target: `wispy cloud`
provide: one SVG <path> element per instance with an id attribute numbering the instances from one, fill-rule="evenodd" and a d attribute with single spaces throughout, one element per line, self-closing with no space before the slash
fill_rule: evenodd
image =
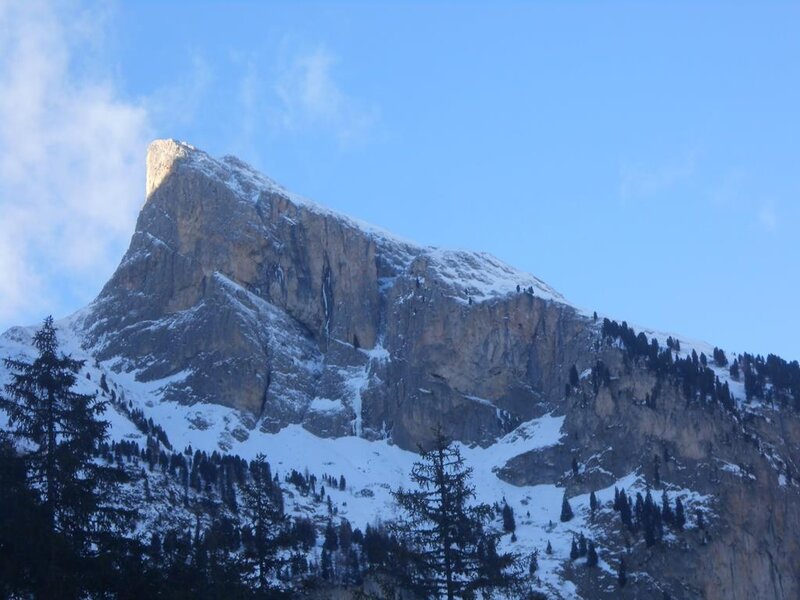
<path id="1" fill-rule="evenodd" d="M 715 185 L 711 186 L 709 195 L 712 205 L 731 214 L 735 215 L 749 223 L 753 224 L 766 233 L 774 233 L 781 229 L 781 218 L 789 218 L 788 211 L 767 192 L 766 198 L 764 189 L 768 187 L 768 183 L 754 178 L 752 174 L 741 168 L 735 168 L 727 171 Z"/>
<path id="2" fill-rule="evenodd" d="M 378 111 L 374 106 L 365 106 L 343 91 L 335 79 L 333 71 L 337 61 L 334 55 L 321 46 L 312 50 L 296 53 L 280 67 L 275 89 L 280 102 L 279 119 L 282 126 L 291 131 L 315 129 L 334 135 L 342 145 L 346 145 L 363 139 L 377 119 Z"/>
<path id="3" fill-rule="evenodd" d="M 25 2 L 0 2 L 0 173 L 0 323 L 41 318 L 43 312 L 58 312 L 63 309 L 58 299 L 68 295 L 67 286 L 83 301 L 91 299 L 111 272 L 124 250 L 143 196 L 142 160 L 149 134 L 149 115 L 143 107 L 121 99 L 109 78 L 92 70 L 86 58 L 102 35 L 102 20 L 76 5 L 29 0 Z M 79 52 L 81 65 L 76 69 Z"/>
<path id="4" fill-rule="evenodd" d="M 691 151 L 675 159 L 658 164 L 652 164 L 648 165 L 639 163 L 623 162 L 620 168 L 619 193 L 620 198 L 624 201 L 646 200 L 676 187 L 692 177 L 697 167 L 698 155 L 697 151 Z"/>
<path id="5" fill-rule="evenodd" d="M 774 232 L 778 229 L 779 223 L 778 213 L 773 202 L 766 202 L 759 208 L 757 216 L 760 226 L 768 232 Z"/>

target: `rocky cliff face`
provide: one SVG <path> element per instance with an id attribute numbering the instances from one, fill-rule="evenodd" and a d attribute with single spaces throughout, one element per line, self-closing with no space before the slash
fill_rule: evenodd
<path id="1" fill-rule="evenodd" d="M 688 401 L 674 377 L 656 377 L 645 361 L 627 358 L 623 346 L 601 334 L 599 321 L 573 308 L 547 285 L 484 254 L 423 248 L 336 214 L 293 195 L 234 158 L 215 159 L 185 144 L 169 140 L 153 142 L 148 152 L 147 197 L 127 254 L 94 303 L 74 322 L 85 351 L 115 372 L 158 385 L 160 398 L 185 404 L 210 403 L 238 409 L 243 424 L 234 434 L 242 440 L 297 423 L 318 436 L 384 438 L 407 450 L 426 442 L 435 424 L 463 443 L 488 446 L 519 425 L 548 414 L 563 416 L 562 442 L 521 453 L 498 466 L 497 477 L 516 486 L 557 485 L 573 497 L 632 480 L 685 497 L 690 510 L 688 531 L 671 536 L 665 545 L 647 548 L 604 512 L 591 525 L 603 544 L 608 570 L 597 577 L 566 562 L 561 573 L 586 598 L 660 598 L 665 591 L 675 598 L 739 599 L 800 597 L 800 490 L 793 476 L 800 461 L 800 421 L 792 410 L 745 402 L 742 385 L 716 366 L 716 376 L 732 386 L 738 409 L 731 410 L 711 401 Z M 613 566 L 622 555 L 636 576 L 621 592 L 613 583 Z M 580 376 L 577 385 L 567 385 L 572 365 Z"/>
<path id="2" fill-rule="evenodd" d="M 190 146 L 167 140 L 154 142 L 148 152 L 147 196 L 128 253 L 94 304 L 86 322 L 88 341 L 102 361 L 114 357 L 120 369 L 135 370 L 140 380 L 157 380 L 183 374 L 179 382 L 167 386 L 165 397 L 183 402 L 214 402 L 242 410 L 267 431 L 297 422 L 322 435 L 390 435 L 402 447 L 415 448 L 439 422 L 457 439 L 486 444 L 513 426 L 548 408 L 543 402 L 564 387 L 565 366 L 580 360 L 589 344 L 588 322 L 543 283 L 481 254 L 418 247 L 332 213 L 292 195 L 232 157 L 217 161 Z"/>
<path id="3" fill-rule="evenodd" d="M 631 472 L 639 473 L 648 486 L 688 490 L 708 499 L 704 507 L 689 510 L 695 523 L 668 548 L 636 546 L 636 536 L 614 527 L 604 543 L 626 559 L 629 569 L 649 573 L 650 581 L 639 580 L 623 592 L 598 590 L 596 584 L 577 571 L 574 576 L 591 598 L 660 597 L 659 589 L 669 592 L 673 598 L 745 599 L 752 598 L 795 598 L 800 592 L 798 578 L 800 562 L 800 497 L 797 486 L 789 481 L 798 459 L 797 414 L 763 407 L 734 416 L 718 403 L 688 401 L 677 386 L 659 385 L 659 379 L 641 365 L 627 363 L 617 348 L 602 347 L 595 355 L 610 367 L 611 381 L 594 390 L 591 381 L 583 380 L 575 393 L 564 402 L 566 443 L 514 457 L 497 475 L 519 486 L 558 481 L 571 497 L 615 484 Z M 707 526 L 698 526 L 696 511 L 702 511 Z M 573 457 L 582 466 L 576 475 L 570 467 Z"/>

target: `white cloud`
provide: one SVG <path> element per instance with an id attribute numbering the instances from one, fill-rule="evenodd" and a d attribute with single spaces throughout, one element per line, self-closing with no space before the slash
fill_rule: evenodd
<path id="1" fill-rule="evenodd" d="M 281 103 L 280 119 L 283 126 L 289 130 L 320 129 L 332 134 L 344 145 L 362 139 L 377 119 L 377 110 L 373 107 L 365 107 L 343 92 L 335 80 L 332 72 L 336 62 L 335 57 L 323 48 L 319 47 L 311 51 L 302 52 L 296 55 L 281 68 L 275 90 Z"/>
<path id="2" fill-rule="evenodd" d="M 0 193 L 0 323 L 6 325 L 22 321 L 38 320 L 46 312 L 60 313 L 75 306 L 65 306 L 61 299 L 77 290 L 78 301 L 91 300 L 116 266 L 128 241 L 143 197 L 143 157 L 149 135 L 148 112 L 142 107 L 121 98 L 107 78 L 93 70 L 86 56 L 101 49 L 91 47 L 102 37 L 102 20 L 75 4 L 54 4 L 37 0 L 0 0 Z"/>
<path id="3" fill-rule="evenodd" d="M 648 199 L 672 188 L 687 180 L 695 173 L 698 157 L 697 152 L 692 151 L 677 159 L 658 165 L 644 165 L 625 162 L 621 165 L 619 194 L 623 201 Z"/>

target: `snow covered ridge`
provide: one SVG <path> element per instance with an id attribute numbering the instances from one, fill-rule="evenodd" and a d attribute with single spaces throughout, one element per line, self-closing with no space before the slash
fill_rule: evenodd
<path id="1" fill-rule="evenodd" d="M 340 221 L 372 238 L 378 247 L 389 256 L 400 257 L 407 267 L 412 260 L 422 258 L 428 261 L 431 271 L 439 278 L 461 292 L 465 298 L 478 302 L 516 292 L 532 293 L 543 299 L 569 304 L 563 296 L 543 281 L 532 275 L 518 270 L 487 253 L 462 250 L 449 250 L 431 246 L 425 247 L 373 225 L 336 212 L 302 196 L 291 192 L 238 158 L 230 156 L 217 159 L 187 143 L 174 140 L 159 140 L 152 143 L 150 152 L 171 152 L 174 168 L 188 168 L 196 170 L 226 186 L 241 199 L 255 203 L 265 195 L 275 194 L 287 200 L 296 207 Z M 148 189 L 157 186 L 157 181 L 148 181 Z M 148 159 L 149 169 L 153 169 L 152 160 Z"/>

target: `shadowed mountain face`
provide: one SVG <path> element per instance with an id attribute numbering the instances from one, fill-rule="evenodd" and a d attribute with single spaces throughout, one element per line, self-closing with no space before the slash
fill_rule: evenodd
<path id="1" fill-rule="evenodd" d="M 582 360 L 589 346 L 589 323 L 541 281 L 515 270 L 486 255 L 419 247 L 325 210 L 292 195 L 232 157 L 217 161 L 188 145 L 158 140 L 148 150 L 147 198 L 128 252 L 94 304 L 85 326 L 100 359 L 116 358 L 124 370 L 136 369 L 142 381 L 186 374 L 166 390 L 165 397 L 183 402 L 213 402 L 240 409 L 268 431 L 296 422 L 321 435 L 390 435 L 401 446 L 414 449 L 438 423 L 457 440 L 486 444 L 522 421 L 547 411 L 563 393 L 567 367 Z"/>
<path id="2" fill-rule="evenodd" d="M 800 460 L 800 421 L 797 410 L 771 402 L 779 393 L 779 381 L 762 380 L 763 398 L 746 393 L 743 382 L 709 346 L 683 341 L 682 349 L 659 333 L 635 334 L 575 309 L 547 285 L 484 254 L 424 248 L 327 210 L 290 193 L 233 157 L 217 160 L 188 145 L 165 139 L 151 144 L 147 159 L 147 195 L 128 252 L 96 300 L 67 324 L 87 354 L 121 391 L 132 379 L 153 386 L 155 403 L 216 404 L 237 409 L 240 421 L 225 430 L 239 442 L 296 424 L 321 437 L 387 438 L 405 450 L 426 444 L 438 424 L 453 438 L 487 448 L 479 453 L 503 482 L 537 493 L 537 485 L 557 486 L 573 497 L 622 484 L 664 490 L 687 501 L 687 531 L 666 535 L 663 545 L 645 546 L 639 533 L 620 527 L 613 511 L 601 512 L 589 523 L 608 568 L 598 577 L 567 562 L 556 569 L 559 578 L 576 584 L 580 598 L 660 598 L 665 590 L 674 598 L 744 599 L 800 597 L 800 491 L 795 476 Z M 536 444 L 537 423 L 562 420 L 557 442 Z M 622 592 L 615 586 L 612 566 L 624 555 L 631 577 Z M 545 518 L 540 529 L 530 528 L 540 546 L 557 533 Z M 29 333 L 13 329 L 4 340 L 20 347 L 29 343 Z M 508 459 L 507 450 L 517 439 L 534 441 Z M 388 474 L 374 473 L 375 482 L 388 482 Z M 534 505 L 525 518 L 538 519 Z"/>

